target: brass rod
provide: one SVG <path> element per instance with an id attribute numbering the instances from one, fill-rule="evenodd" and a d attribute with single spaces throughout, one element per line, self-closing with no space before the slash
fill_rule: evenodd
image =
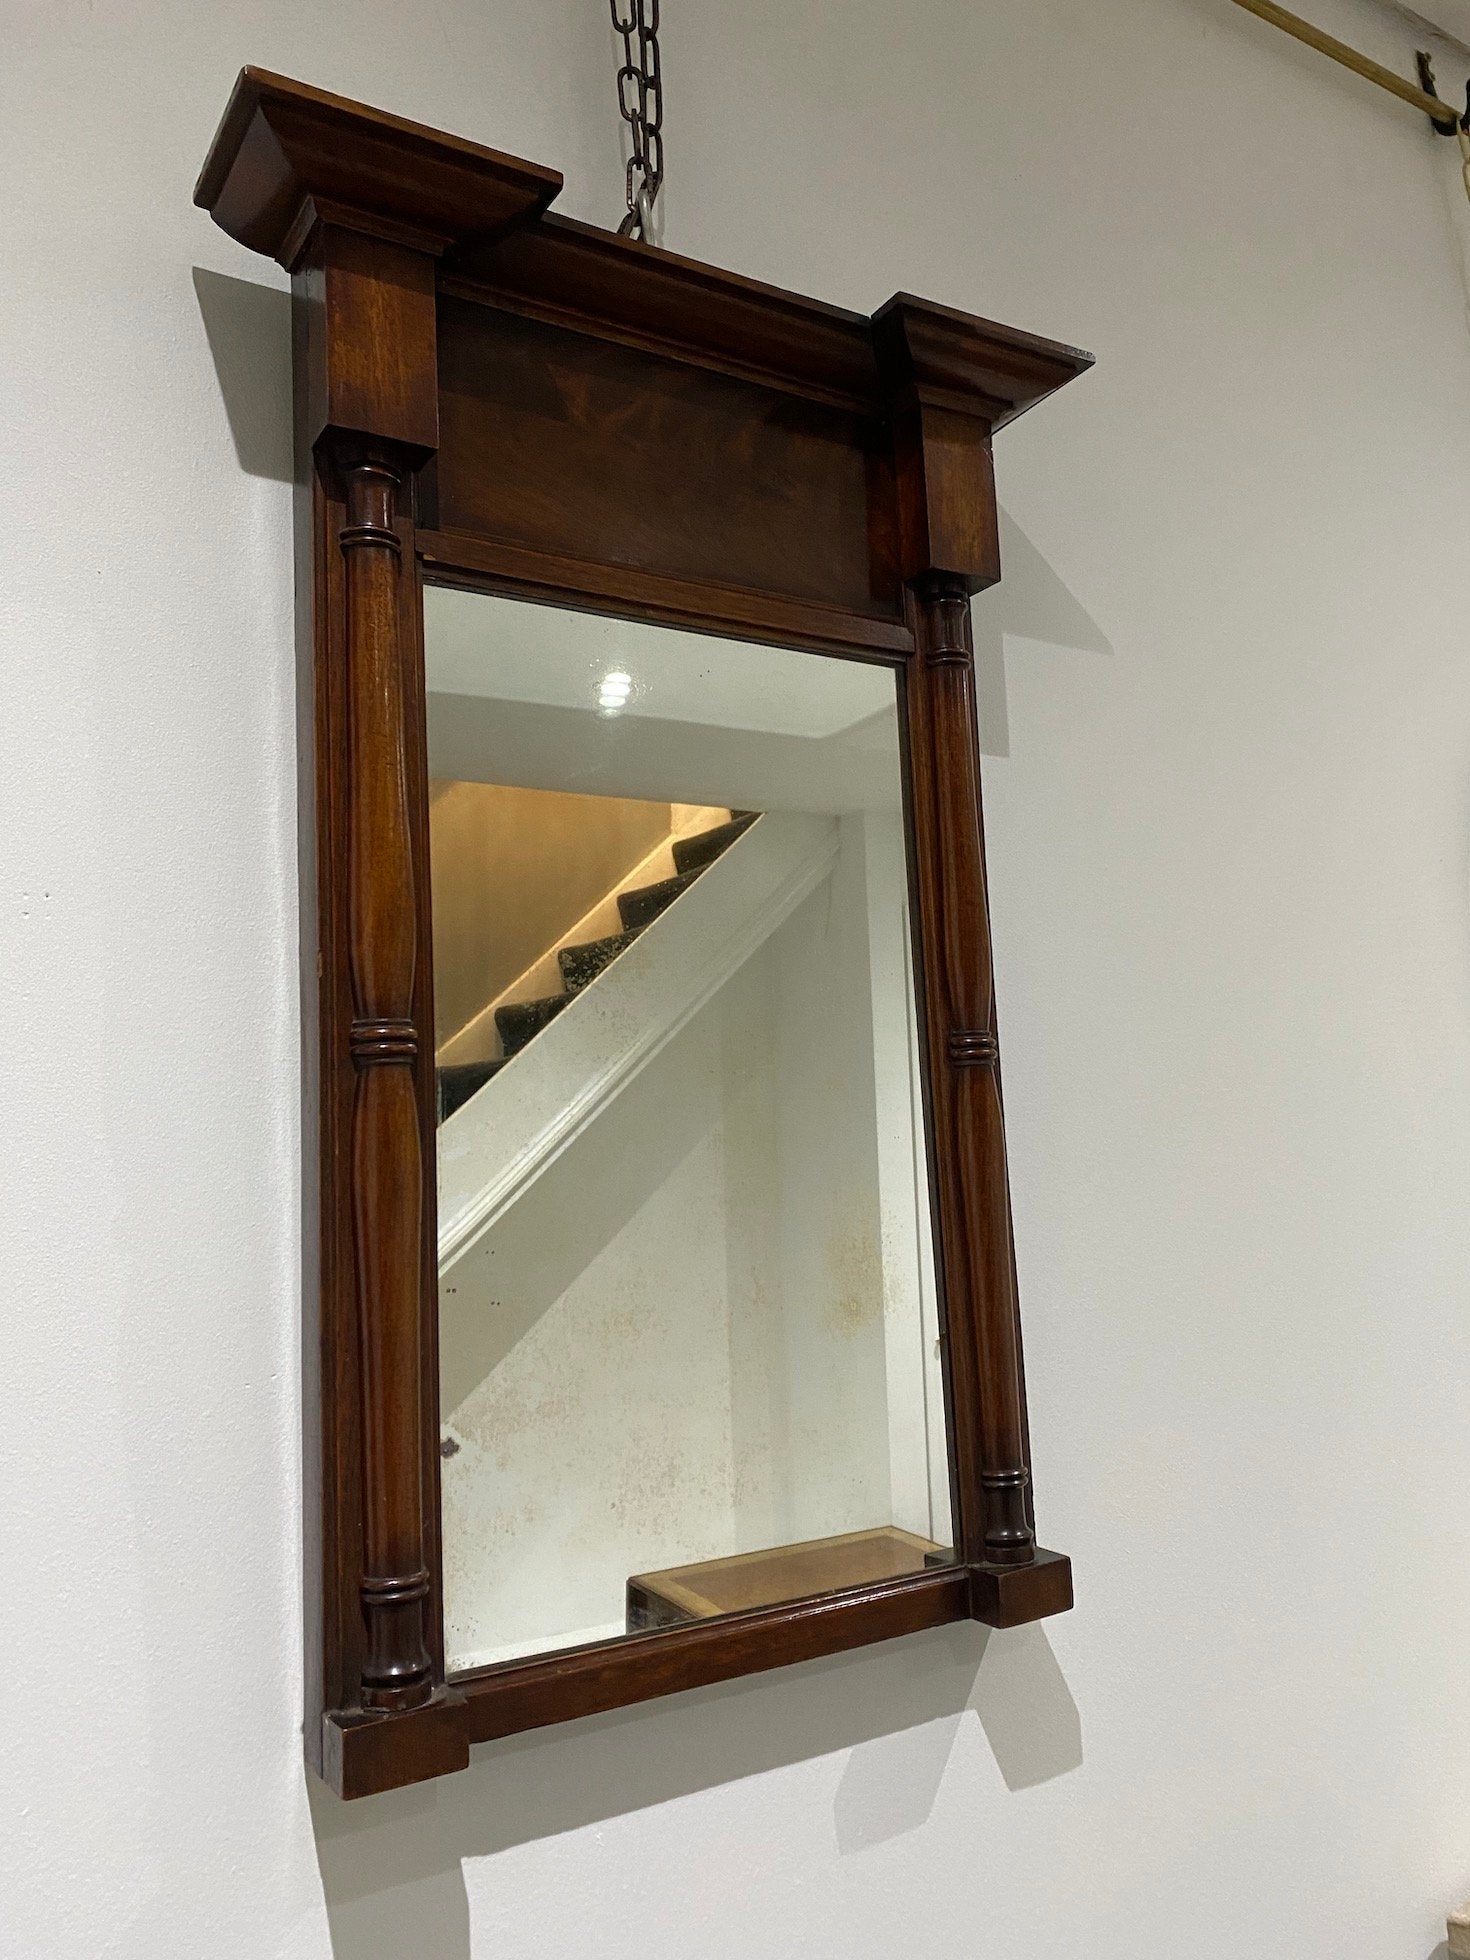
<path id="1" fill-rule="evenodd" d="M 1334 60 L 1429 116 L 1442 129 L 1449 133 L 1457 124 L 1458 118 L 1453 107 L 1377 62 L 1269 0 L 1235 0 L 1235 4 Z"/>

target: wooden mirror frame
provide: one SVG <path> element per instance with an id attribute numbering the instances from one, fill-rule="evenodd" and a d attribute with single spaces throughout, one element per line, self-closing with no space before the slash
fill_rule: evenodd
<path id="1" fill-rule="evenodd" d="M 364 1795 L 465 1767 L 472 1742 L 966 1618 L 1012 1627 L 1071 1605 L 1070 1565 L 1036 1543 L 989 943 L 969 599 L 999 574 L 992 432 L 1087 368 L 1087 354 L 902 294 L 868 319 L 548 213 L 558 174 L 256 69 L 241 73 L 198 183 L 195 200 L 236 240 L 277 260 L 293 277 L 297 437 L 305 1208 L 306 1742 L 309 1763 L 344 1797 Z M 902 714 L 957 1563 L 835 1593 L 445 1677 L 441 1579 L 434 1073 L 422 586 L 428 580 L 885 664 L 903 675 Z"/>

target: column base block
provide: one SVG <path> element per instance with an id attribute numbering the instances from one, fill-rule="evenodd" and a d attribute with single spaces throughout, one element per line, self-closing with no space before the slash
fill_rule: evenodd
<path id="1" fill-rule="evenodd" d="M 350 1710 L 330 1710 L 323 1716 L 323 1778 L 345 1800 L 409 1785 L 469 1767 L 469 1748 L 463 1697 L 451 1689 L 441 1689 L 429 1703 L 407 1712 L 382 1714 Z"/>
<path id="2" fill-rule="evenodd" d="M 1010 1628 L 1069 1610 L 1074 1605 L 1070 1560 L 1064 1555 L 1038 1548 L 1034 1559 L 1025 1565 L 976 1564 L 969 1567 L 971 1618 L 994 1628 Z"/>

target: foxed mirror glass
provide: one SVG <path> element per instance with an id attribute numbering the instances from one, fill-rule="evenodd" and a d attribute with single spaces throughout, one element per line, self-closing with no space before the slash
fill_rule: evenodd
<path id="1" fill-rule="evenodd" d="M 443 1535 L 447 1663 L 451 1672 L 825 1592 L 951 1561 L 949 1476 L 913 973 L 897 687 L 894 669 L 430 586 L 425 601 L 438 1146 Z"/>

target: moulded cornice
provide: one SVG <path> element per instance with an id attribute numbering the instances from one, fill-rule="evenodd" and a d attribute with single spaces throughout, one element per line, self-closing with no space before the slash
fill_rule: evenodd
<path id="1" fill-rule="evenodd" d="M 335 219 L 436 252 L 470 239 L 486 238 L 547 208 L 563 185 L 559 173 L 257 68 L 247 66 L 239 76 L 195 188 L 194 201 L 236 240 L 291 267 L 315 218 Z"/>
<path id="2" fill-rule="evenodd" d="M 880 366 L 893 393 L 912 391 L 925 406 L 947 407 L 982 416 L 993 430 L 1004 425 L 1091 367 L 1094 357 L 1086 352 L 904 293 L 895 294 L 873 317 L 872 328 Z"/>
<path id="3" fill-rule="evenodd" d="M 334 221 L 446 257 L 442 283 L 501 305 L 864 412 L 877 414 L 897 393 L 916 392 L 925 403 L 962 408 L 998 428 L 1088 368 L 1090 354 L 906 294 L 896 295 L 872 318 L 548 213 L 563 183 L 560 173 L 252 66 L 239 76 L 196 186 L 195 199 L 231 237 L 291 268 L 317 220 Z"/>

